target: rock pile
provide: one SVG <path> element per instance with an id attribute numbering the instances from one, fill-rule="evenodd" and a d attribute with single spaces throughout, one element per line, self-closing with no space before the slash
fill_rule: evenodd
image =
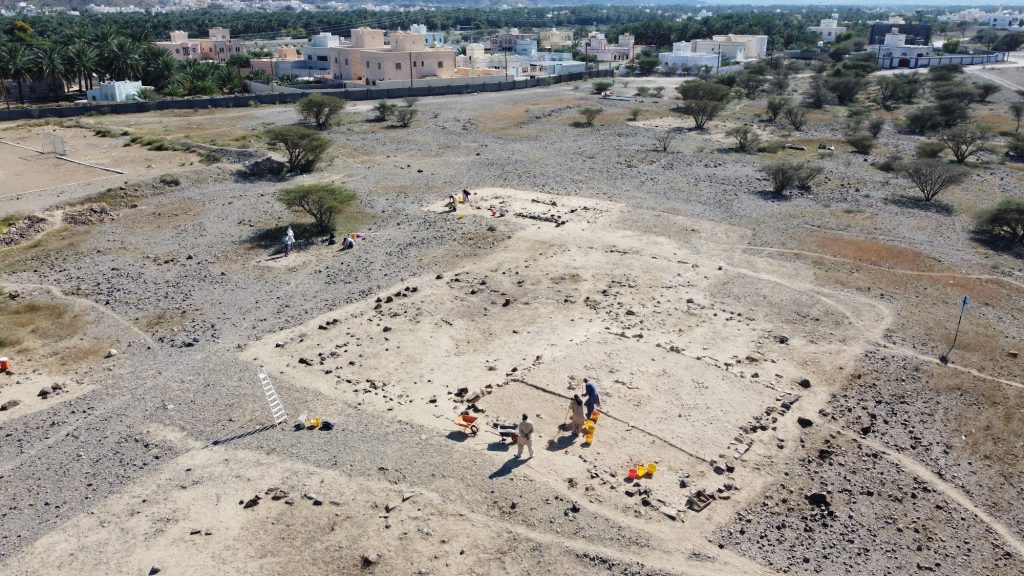
<path id="1" fill-rule="evenodd" d="M 7 246 L 13 246 L 44 232 L 47 226 L 48 220 L 38 215 L 29 215 L 22 219 L 9 225 L 5 232 L 0 235 L 0 245 Z"/>

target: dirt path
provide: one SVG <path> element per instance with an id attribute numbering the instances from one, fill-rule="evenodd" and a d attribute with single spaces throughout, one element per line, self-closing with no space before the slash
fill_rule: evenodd
<path id="1" fill-rule="evenodd" d="M 938 277 L 954 277 L 983 280 L 995 280 L 1005 282 L 1020 288 L 1024 289 L 1024 283 L 1004 277 L 991 275 L 975 275 L 950 272 L 934 272 L 918 271 L 887 267 L 873 264 L 815 252 L 757 246 L 739 246 L 744 249 L 778 253 L 784 253 L 823 258 L 887 271 L 911 275 Z"/>
<path id="2" fill-rule="evenodd" d="M 925 466 L 913 459 L 890 449 L 872 440 L 858 436 L 838 427 L 832 426 L 832 430 L 886 455 L 892 461 L 929 483 L 932 487 L 948 497 L 962 507 L 976 516 L 996 533 L 1020 555 L 1024 555 L 1024 541 L 1005 525 L 994 518 L 974 503 L 969 497 L 956 487 L 940 478 Z"/>

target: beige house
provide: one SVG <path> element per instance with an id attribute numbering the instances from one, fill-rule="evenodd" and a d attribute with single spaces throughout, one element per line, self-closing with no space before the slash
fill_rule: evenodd
<path id="1" fill-rule="evenodd" d="M 573 30 L 560 30 L 552 27 L 552 29 L 543 31 L 539 33 L 539 43 L 541 48 L 545 50 L 551 50 L 558 51 L 571 48 L 573 41 Z"/>
<path id="2" fill-rule="evenodd" d="M 391 44 L 385 44 L 385 30 L 365 28 L 351 30 L 351 45 L 330 47 L 334 56 L 331 63 L 335 78 L 351 82 L 375 85 L 384 82 L 413 82 L 420 79 L 437 78 L 450 78 L 454 76 L 456 64 L 454 50 L 448 47 L 430 48 L 425 46 L 424 34 L 408 32 L 395 32 L 390 35 Z"/>
<path id="3" fill-rule="evenodd" d="M 243 40 L 231 39 L 230 30 L 222 27 L 215 27 L 208 30 L 209 37 L 205 39 L 189 39 L 187 33 L 183 31 L 171 31 L 170 36 L 170 41 L 156 42 L 157 46 L 167 51 L 175 58 L 179 60 L 195 59 L 216 61 L 222 64 L 234 53 L 244 54 Z"/>

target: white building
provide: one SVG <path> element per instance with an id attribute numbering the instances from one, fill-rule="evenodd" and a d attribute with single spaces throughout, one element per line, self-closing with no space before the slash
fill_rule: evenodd
<path id="1" fill-rule="evenodd" d="M 932 56 L 933 52 L 933 47 L 925 45 L 910 45 L 906 44 L 906 34 L 897 33 L 895 27 L 892 32 L 886 34 L 884 44 L 875 46 L 869 46 L 868 50 L 875 51 L 879 58 L 896 58 L 900 59 L 919 58 Z"/>
<path id="2" fill-rule="evenodd" d="M 1007 53 L 997 52 L 977 51 L 973 54 L 952 54 L 934 55 L 934 50 L 931 46 L 906 44 L 906 35 L 894 32 L 886 34 L 884 43 L 879 45 L 869 45 L 868 50 L 877 53 L 877 64 L 883 69 L 904 68 L 922 68 L 945 64 L 967 65 L 978 64 L 986 64 L 1004 61 Z"/>
<path id="3" fill-rule="evenodd" d="M 530 62 L 530 76 L 545 76 L 576 73 L 581 73 L 586 71 L 586 63 L 574 60 L 570 53 L 558 52 L 540 52 L 535 55 L 535 59 Z"/>
<path id="4" fill-rule="evenodd" d="M 814 26 L 808 27 L 808 31 L 818 33 L 823 43 L 832 43 L 836 37 L 846 31 L 846 27 L 838 25 L 837 15 L 833 13 L 834 19 L 821 19 L 819 26 Z"/>
<path id="5" fill-rule="evenodd" d="M 484 45 L 477 43 L 465 44 L 465 54 L 456 56 L 456 67 L 467 69 L 470 76 L 474 76 L 477 71 L 500 70 L 505 71 L 510 79 L 524 77 L 529 74 L 531 66 L 531 57 L 508 52 L 492 53 L 486 53 Z"/>
<path id="6" fill-rule="evenodd" d="M 434 32 L 428 31 L 427 26 L 423 24 L 414 24 L 410 26 L 410 32 L 423 35 L 424 37 L 425 47 L 437 47 L 445 45 L 446 36 L 444 32 Z"/>
<path id="7" fill-rule="evenodd" d="M 663 66 L 675 66 L 681 70 L 686 69 L 692 70 L 707 66 L 714 68 L 718 66 L 720 55 L 716 53 L 693 52 L 693 45 L 689 42 L 682 41 L 673 43 L 671 52 L 662 53 L 658 53 L 659 65 Z"/>
<path id="8" fill-rule="evenodd" d="M 1007 11 L 1003 11 L 998 13 L 993 14 L 988 17 L 988 22 L 992 27 L 1000 29 L 1018 29 L 1024 27 L 1024 14 L 1019 13 L 1011 13 Z"/>
<path id="9" fill-rule="evenodd" d="M 144 89 L 148 89 L 152 90 L 152 87 L 145 86 L 139 81 L 118 81 L 114 82 L 101 82 L 97 88 L 87 91 L 87 100 L 90 102 L 117 102 L 134 101 L 139 100 L 139 92 Z"/>
<path id="10" fill-rule="evenodd" d="M 740 62 L 762 58 L 767 55 L 767 48 L 768 36 L 764 35 L 715 35 L 710 39 L 692 40 L 692 51 L 698 53 L 707 53 L 718 54 L 731 61 Z"/>

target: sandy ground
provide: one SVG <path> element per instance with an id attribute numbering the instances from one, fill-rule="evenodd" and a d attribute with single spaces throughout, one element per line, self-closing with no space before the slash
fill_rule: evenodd
<path id="1" fill-rule="evenodd" d="M 0 418 L 0 573 L 138 573 L 239 574 L 311 571 L 396 574 L 531 573 L 551 567 L 568 574 L 909 574 L 1021 574 L 1024 520 L 1018 507 L 1024 451 L 1019 435 L 1024 398 L 1020 364 L 1022 266 L 969 240 L 972 212 L 1020 189 L 1023 174 L 1014 164 L 987 164 L 944 199 L 946 211 L 928 211 L 897 201 L 907 184 L 840 148 L 832 158 L 779 152 L 823 163 L 827 173 L 812 191 L 781 199 L 767 195 L 756 157 L 731 153 L 723 131 L 734 122 L 756 122 L 757 101 L 733 107 L 705 133 L 680 132 L 669 153 L 654 151 L 654 135 L 683 125 L 664 102 L 645 101 L 639 123 L 624 120 L 632 102 L 598 101 L 583 85 L 420 101 L 421 115 L 408 131 L 350 118 L 332 132 L 331 164 L 294 182 L 329 180 L 353 186 L 361 200 L 339 219 L 339 232 L 365 232 L 353 252 L 319 244 L 281 259 L 264 231 L 302 220 L 273 201 L 279 183 L 242 179 L 233 165 L 199 166 L 173 152 L 154 152 L 108 137 L 98 161 L 148 165 L 129 182 L 177 167 L 181 186 L 150 186 L 103 224 L 60 228 L 0 253 L 0 316 L 18 332 L 0 331 L 0 352 L 15 359 L 15 374 L 0 376 L 0 401 L 23 400 Z M 89 121 L 171 139 L 209 128 L 211 140 L 249 145 L 253 129 L 295 119 L 289 107 L 98 117 Z M 599 379 L 603 411 L 592 446 L 559 428 L 584 375 Z M 514 422 L 525 411 L 537 426 L 534 458 L 520 461 L 492 430 L 494 422 Z M 811 143 L 833 137 L 844 119 L 827 109 L 800 135 L 762 125 L 764 136 Z M 954 302 L 964 292 L 975 300 L 949 367 L 935 359 L 949 340 Z M 286 424 L 273 428 L 255 373 L 265 366 L 289 415 Z M 889 130 L 880 138 L 878 156 L 911 150 L 919 138 Z M 26 213 L 57 200 L 42 195 L 9 199 L 2 211 Z M 481 432 L 468 438 L 452 421 L 467 407 L 480 417 Z M 606 107 L 593 129 L 572 128 L 580 106 Z M 466 187 L 474 196 L 453 215 L 442 212 L 442 198 Z M 333 431 L 291 430 L 299 415 L 329 418 Z M 700 489 L 718 496 L 702 513 L 685 509 L 686 499 Z M 632 486 L 623 475 L 639 463 L 657 463 L 658 472 Z M 69 387 L 44 401 L 34 393 L 54 381 Z M 978 109 L 1003 119 L 1004 102 Z M 506 206 L 510 216 L 492 219 L 488 206 Z M 2 130 L 31 139 L 38 127 Z M 84 128 L 61 128 L 92 139 Z"/>

